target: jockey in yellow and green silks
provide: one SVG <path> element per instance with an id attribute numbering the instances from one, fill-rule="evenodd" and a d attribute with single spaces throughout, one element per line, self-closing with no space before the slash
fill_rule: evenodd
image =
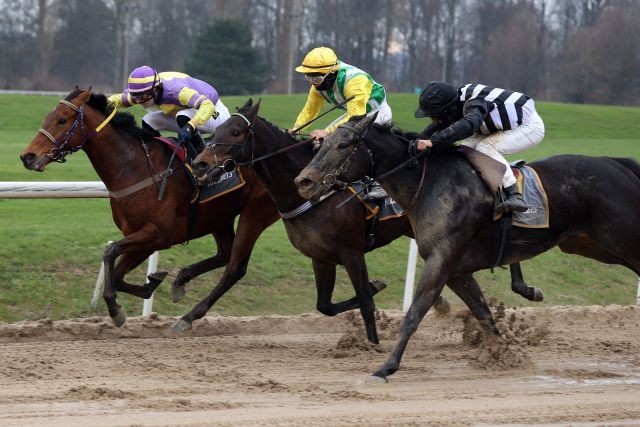
<path id="1" fill-rule="evenodd" d="M 192 141 L 192 137 L 197 135 L 197 131 L 208 133 L 213 133 L 217 127 L 229 118 L 229 111 L 219 98 L 217 90 L 207 83 L 180 72 L 158 72 L 149 66 L 142 66 L 133 70 L 128 79 L 127 87 L 123 93 L 110 96 L 107 100 L 117 108 L 140 104 L 147 110 L 147 114 L 143 117 L 143 126 L 150 128 L 157 131 L 166 130 L 178 132 L 179 143 L 184 144 Z"/>
<path id="2" fill-rule="evenodd" d="M 325 47 L 318 47 L 308 53 L 300 66 L 294 70 L 304 74 L 311 86 L 306 103 L 294 125 L 294 129 L 313 119 L 319 114 L 324 101 L 337 105 L 352 96 L 355 98 L 340 108 L 347 111 L 323 130 L 313 130 L 310 135 L 316 139 L 322 139 L 335 130 L 339 124 L 348 121 L 351 117 L 361 115 L 370 115 L 378 111 L 376 123 L 383 123 L 390 122 L 392 118 L 392 112 L 386 100 L 386 94 L 384 88 L 367 73 L 355 67 L 338 60 L 337 56 L 332 49 Z"/>

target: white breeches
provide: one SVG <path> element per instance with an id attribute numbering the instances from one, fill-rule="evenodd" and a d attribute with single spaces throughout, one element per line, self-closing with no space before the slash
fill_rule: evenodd
<path id="1" fill-rule="evenodd" d="M 179 132 L 179 127 L 176 120 L 176 116 L 186 116 L 190 118 L 194 117 L 198 111 L 192 108 L 179 111 L 175 117 L 165 114 L 161 111 L 157 111 L 146 114 L 143 119 L 146 123 L 156 130 L 161 131 L 165 130 Z M 201 133 L 214 133 L 215 129 L 229 118 L 230 114 L 227 108 L 220 99 L 215 105 L 215 111 L 219 113 L 218 117 L 215 119 L 212 117 L 203 124 L 197 127 Z"/>
<path id="2" fill-rule="evenodd" d="M 473 148 L 486 155 L 506 165 L 507 169 L 502 182 L 504 187 L 508 187 L 516 183 L 516 179 L 507 161 L 502 154 L 513 154 L 530 148 L 541 142 L 545 133 L 545 129 L 544 124 L 540 116 L 534 112 L 527 122 L 511 130 L 501 131 L 488 135 L 480 134 L 476 134 L 461 141 L 461 144 Z"/>
<path id="3" fill-rule="evenodd" d="M 392 120 L 392 112 L 390 107 L 385 100 L 379 105 L 377 109 L 369 111 L 366 115 L 370 116 L 377 112 L 378 112 L 375 122 L 377 124 L 384 124 Z M 335 126 L 336 124 L 340 122 L 346 117 L 346 113 L 340 116 L 329 125 L 328 124 L 327 128 Z"/>

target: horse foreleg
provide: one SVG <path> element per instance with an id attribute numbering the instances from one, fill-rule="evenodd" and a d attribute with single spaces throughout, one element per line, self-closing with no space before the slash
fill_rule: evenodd
<path id="1" fill-rule="evenodd" d="M 399 367 L 401 359 L 411 336 L 417 329 L 420 323 L 429 309 L 440 295 L 447 279 L 442 260 L 444 256 L 440 253 L 432 253 L 426 258 L 412 303 L 403 320 L 401 326 L 399 339 L 394 349 L 385 362 L 380 368 L 373 373 L 371 380 L 388 382 L 386 377 L 396 372 Z"/>
<path id="2" fill-rule="evenodd" d="M 501 335 L 492 316 L 490 309 L 487 304 L 481 289 L 475 279 L 470 275 L 461 277 L 452 277 L 447 281 L 447 285 L 462 299 L 476 319 L 477 319 L 484 329 L 496 335 Z"/>
<path id="3" fill-rule="evenodd" d="M 116 290 L 119 283 L 114 271 L 115 261 L 121 254 L 149 251 L 150 254 L 156 249 L 160 247 L 162 242 L 161 235 L 155 224 L 146 223 L 142 228 L 120 240 L 107 245 L 103 253 L 103 261 L 105 265 L 105 282 L 103 296 L 108 309 L 109 314 L 114 324 L 119 327 L 125 322 L 126 316 L 120 305 L 117 303 L 116 294 Z"/>
<path id="4" fill-rule="evenodd" d="M 202 318 L 215 303 L 225 293 L 246 274 L 248 263 L 256 241 L 262 232 L 275 221 L 275 217 L 259 218 L 253 216 L 241 215 L 238 225 L 236 236 L 232 243 L 229 261 L 220 281 L 207 297 L 194 306 L 191 311 L 186 314 L 173 326 L 173 330 L 177 332 L 185 331 L 191 329 L 193 321 Z"/>
<path id="5" fill-rule="evenodd" d="M 168 272 L 157 272 L 149 275 L 145 284 L 141 286 L 128 283 L 124 280 L 124 276 L 139 265 L 155 251 L 150 250 L 139 252 L 128 252 L 121 255 L 118 260 L 114 272 L 114 282 L 116 285 L 116 290 L 121 291 L 140 298 L 147 299 L 152 296 L 156 288 L 160 285 Z"/>
<path id="6" fill-rule="evenodd" d="M 336 264 L 315 259 L 312 260 L 317 291 L 317 302 L 316 307 L 319 312 L 328 316 L 334 316 L 343 312 L 359 308 L 359 301 L 356 296 L 344 301 L 335 303 L 331 301 L 335 284 L 336 274 Z M 371 290 L 373 296 L 388 286 L 380 281 L 370 281 L 369 283 Z"/>
<path id="7" fill-rule="evenodd" d="M 212 257 L 205 259 L 183 268 L 179 271 L 172 285 L 172 298 L 173 302 L 178 302 L 185 295 L 186 291 L 185 286 L 187 282 L 200 275 L 228 264 L 235 235 L 232 223 L 220 231 L 213 233 L 216 243 L 217 249 L 217 253 Z"/>
<path id="8" fill-rule="evenodd" d="M 373 300 L 373 295 L 368 278 L 368 274 L 364 257 L 364 253 L 353 253 L 353 252 L 342 257 L 341 258 L 344 266 L 354 287 L 367 334 L 368 340 L 375 344 L 379 343 L 379 339 L 377 333 L 375 318 L 375 304 Z"/>
<path id="9" fill-rule="evenodd" d="M 511 287 L 512 291 L 520 295 L 529 300 L 538 302 L 543 301 L 543 294 L 540 288 L 528 286 L 524 280 L 521 268 L 520 263 L 515 263 L 510 265 L 511 281 Z"/>

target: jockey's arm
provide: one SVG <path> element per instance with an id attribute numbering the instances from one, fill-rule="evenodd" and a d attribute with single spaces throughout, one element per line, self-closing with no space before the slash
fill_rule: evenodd
<path id="1" fill-rule="evenodd" d="M 341 124 L 347 121 L 352 117 L 357 116 L 363 116 L 367 113 L 366 108 L 373 86 L 370 80 L 364 75 L 360 75 L 354 77 L 345 84 L 344 91 L 344 97 L 347 99 L 353 96 L 355 98 L 347 103 L 347 113 L 343 119 L 324 130 L 330 134 Z"/>
<path id="2" fill-rule="evenodd" d="M 116 108 L 129 107 L 133 105 L 132 101 L 128 92 L 124 92 L 122 93 L 114 94 L 108 97 L 107 100 L 108 103 L 113 105 L 115 109 Z"/>
<path id="3" fill-rule="evenodd" d="M 292 129 L 296 129 L 300 126 L 304 124 L 315 118 L 319 113 L 324 102 L 324 98 L 322 96 L 315 88 L 316 87 L 311 86 L 308 96 L 307 100 L 302 110 L 299 114 Z"/>
<path id="4" fill-rule="evenodd" d="M 435 122 L 431 122 L 418 136 L 418 137 L 426 139 L 430 139 L 431 136 L 435 133 L 443 130 L 447 127 L 443 125 L 443 124 Z"/>
<path id="5" fill-rule="evenodd" d="M 194 129 L 208 121 L 215 113 L 215 105 L 209 98 L 190 88 L 185 87 L 180 90 L 178 96 L 178 100 L 183 106 L 196 109 L 197 113 L 191 119 L 188 124 Z"/>
<path id="6" fill-rule="evenodd" d="M 464 139 L 471 136 L 479 131 L 481 125 L 489 110 L 487 101 L 476 99 L 472 99 L 465 103 L 463 110 L 463 118 L 455 122 L 445 129 L 434 133 L 430 138 L 432 142 L 436 144 L 445 143 L 453 143 Z"/>

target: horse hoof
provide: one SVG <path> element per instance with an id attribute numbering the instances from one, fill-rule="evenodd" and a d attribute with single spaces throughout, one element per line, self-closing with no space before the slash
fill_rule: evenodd
<path id="1" fill-rule="evenodd" d="M 155 282 L 159 284 L 161 282 L 165 279 L 168 274 L 168 272 L 154 272 L 148 276 L 148 280 L 151 282 Z"/>
<path id="2" fill-rule="evenodd" d="M 192 329 L 192 324 L 186 320 L 180 319 L 173 325 L 172 330 L 175 332 L 182 333 L 180 332 L 185 332 Z"/>
<path id="3" fill-rule="evenodd" d="M 175 287 L 171 289 L 172 295 L 172 301 L 175 303 L 179 302 L 186 294 L 186 288 L 183 284 L 182 286 Z"/>
<path id="4" fill-rule="evenodd" d="M 126 315 L 124 311 L 125 310 L 120 309 L 116 316 L 111 317 L 112 321 L 116 327 L 120 327 L 125 323 L 126 319 Z"/>
<path id="5" fill-rule="evenodd" d="M 388 380 L 384 377 L 379 376 L 375 375 L 370 375 L 366 381 L 366 383 L 371 384 L 379 384 L 388 383 Z"/>
<path id="6" fill-rule="evenodd" d="M 444 314 L 448 314 L 451 310 L 451 306 L 447 299 L 446 300 L 443 296 L 434 306 L 437 313 L 442 315 Z"/>
<path id="7" fill-rule="evenodd" d="M 543 300 L 543 295 L 542 291 L 538 288 L 534 288 L 534 290 L 533 301 L 538 302 L 544 301 Z"/>
<path id="8" fill-rule="evenodd" d="M 384 282 L 377 280 L 372 280 L 371 282 L 370 280 L 370 285 L 373 289 L 374 290 L 374 294 L 379 292 L 387 288 L 387 284 L 384 283 Z"/>

